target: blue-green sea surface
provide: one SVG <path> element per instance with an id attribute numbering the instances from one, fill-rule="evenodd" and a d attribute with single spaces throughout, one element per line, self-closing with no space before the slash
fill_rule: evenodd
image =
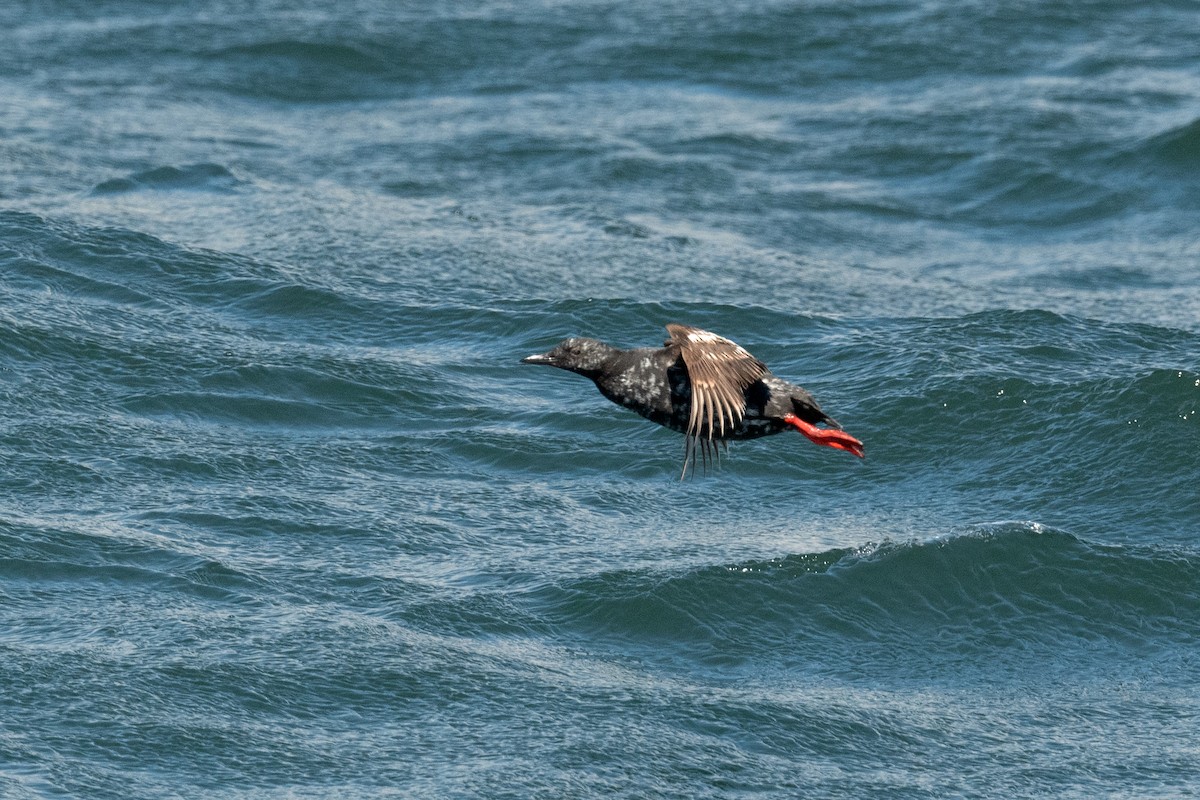
<path id="1" fill-rule="evenodd" d="M 1200 17 L 1191 3 L 713 2 L 179 2 L 50 2 L 0 4 L 0 689 L 0 797 L 49 798 L 1182 798 L 1200 795 L 1200 65 Z M 709 474 L 678 481 L 683 439 L 604 400 L 584 378 L 517 363 L 572 334 L 625 346 L 655 345 L 673 320 L 734 338 L 784 377 L 804 385 L 868 448 L 865 462 L 789 434 L 733 445 Z"/>

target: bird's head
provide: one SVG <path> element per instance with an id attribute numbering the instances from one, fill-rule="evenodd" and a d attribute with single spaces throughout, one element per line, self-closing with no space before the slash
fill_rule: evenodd
<path id="1" fill-rule="evenodd" d="M 616 348 L 594 339 L 581 337 L 572 337 L 564 340 L 548 352 L 529 356 L 521 359 L 521 363 L 553 366 L 587 376 L 593 376 L 600 373 L 614 354 L 618 352 Z"/>

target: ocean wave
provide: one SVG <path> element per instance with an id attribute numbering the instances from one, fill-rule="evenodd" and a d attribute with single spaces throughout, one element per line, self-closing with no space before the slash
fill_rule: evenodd
<path id="1" fill-rule="evenodd" d="M 109 179 L 95 186 L 91 193 L 97 195 L 117 194 L 142 190 L 180 190 L 222 192 L 232 191 L 245 182 L 224 166 L 212 163 L 198 163 L 179 166 L 162 166 L 140 171 L 126 177 Z"/>
<path id="2" fill-rule="evenodd" d="M 1102 546 L 1032 523 L 998 523 L 924 541 L 894 542 L 674 572 L 618 571 L 540 589 L 528 599 L 538 613 L 564 628 L 640 652 L 661 648 L 675 658 L 715 663 L 765 659 L 823 671 L 870 671 L 875 660 L 919 671 L 985 659 L 1062 658 L 1064 653 L 1110 648 L 1132 655 L 1200 640 L 1200 557 L 1195 552 L 1139 547 Z"/>
<path id="3" fill-rule="evenodd" d="M 411 82 L 413 70 L 403 68 L 410 63 L 401 52 L 374 53 L 369 43 L 308 40 L 276 40 L 245 43 L 219 48 L 205 55 L 210 67 L 205 71 L 229 91 L 253 97 L 305 102 L 315 102 L 360 99 L 389 94 L 389 83 L 402 87 Z"/>
<path id="4" fill-rule="evenodd" d="M 276 266 L 240 255 L 185 247 L 127 228 L 79 225 L 60 219 L 51 219 L 24 212 L 0 211 L 0 258 L 12 259 L 17 285 L 69 294 L 74 302 L 89 300 L 94 295 L 89 280 L 155 298 L 156 302 L 202 304 L 206 301 L 228 302 L 250 291 L 260 291 L 273 283 L 285 280 Z"/>
<path id="5" fill-rule="evenodd" d="M 1072 174 L 1079 167 L 1065 169 L 1019 158 L 985 159 L 963 183 L 960 190 L 967 200 L 949 210 L 950 218 L 962 218 L 982 224 L 1021 225 L 1058 230 L 1080 223 L 1093 224 L 1120 217 L 1141 198 L 1137 188 L 1125 182 L 1115 184 L 1101 176 L 1092 177 Z"/>
<path id="6" fill-rule="evenodd" d="M 1147 137 L 1141 137 L 1125 142 L 1106 153 L 1101 161 L 1107 172 L 1141 195 L 1141 205 L 1152 214 L 1165 207 L 1178 211 L 1200 206 L 1200 193 L 1189 176 L 1200 162 L 1200 119 L 1193 120 Z"/>
<path id="7" fill-rule="evenodd" d="M 1200 118 L 1189 123 L 1156 135 L 1144 143 L 1142 152 L 1160 160 L 1167 165 L 1181 167 L 1194 167 L 1200 164 Z"/>
<path id="8" fill-rule="evenodd" d="M 225 49 L 219 54 L 234 55 L 245 55 L 253 57 L 284 58 L 330 67 L 368 72 L 382 72 L 387 70 L 387 63 L 362 47 L 336 42 L 285 40 L 276 40 L 233 46 Z"/>
<path id="9" fill-rule="evenodd" d="M 631 6 L 614 16 L 608 8 L 542 2 L 526 9 L 489 3 L 422 11 L 364 6 L 345 18 L 330 13 L 282 13 L 270 6 L 216 15 L 185 9 L 153 15 L 126 13 L 101 22 L 48 11 L 32 24 L 21 18 L 18 58 L 32 59 L 32 67 L 52 65 L 67 52 L 102 66 L 132 58 L 157 65 L 159 78 L 166 63 L 173 79 L 182 84 L 199 82 L 225 70 L 225 87 L 253 95 L 306 101 L 362 98 L 411 90 L 415 86 L 464 84 L 478 91 L 608 79 L 654 81 L 694 80 L 697 75 L 734 90 L 782 92 L 836 80 L 856 84 L 866 81 L 894 82 L 943 73 L 1006 75 L 1050 55 L 1072 62 L 1095 62 L 1093 48 L 1076 54 L 1061 32 L 1085 23 L 1123 25 L 1131 11 L 1117 3 L 1090 4 L 1086 18 L 1071 9 L 1023 9 L 1019 14 L 989 9 L 958 9 L 952 14 L 937 6 L 900 14 L 888 6 L 848 9 L 827 5 L 744 7 L 719 4 Z M 1102 60 L 1084 74 L 1108 73 L 1112 61 Z"/>
<path id="10" fill-rule="evenodd" d="M 199 544 L 173 541 L 112 519 L 62 516 L 50 522 L 0 521 L 0 579 L 11 593 L 26 596 L 55 585 L 76 593 L 95 591 L 103 594 L 155 593 L 212 603 L 259 603 L 272 592 L 269 580 L 226 563 Z"/>

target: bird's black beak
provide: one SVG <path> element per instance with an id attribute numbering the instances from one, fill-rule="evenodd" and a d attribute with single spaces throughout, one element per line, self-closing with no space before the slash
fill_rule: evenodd
<path id="1" fill-rule="evenodd" d="M 549 353 L 545 353 L 541 354 L 535 354 L 521 359 L 520 363 L 529 364 L 554 365 L 554 360 Z"/>

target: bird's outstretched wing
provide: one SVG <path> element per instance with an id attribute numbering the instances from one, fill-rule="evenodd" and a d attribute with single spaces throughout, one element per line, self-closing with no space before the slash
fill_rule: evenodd
<path id="1" fill-rule="evenodd" d="M 745 412 L 744 390 L 768 372 L 766 366 L 742 347 L 728 339 L 698 328 L 673 323 L 665 326 L 671 338 L 664 345 L 678 348 L 686 368 L 691 386 L 691 404 L 687 436 L 694 441 L 703 437 L 711 442 L 714 437 L 723 438 L 726 431 L 735 428 Z"/>

